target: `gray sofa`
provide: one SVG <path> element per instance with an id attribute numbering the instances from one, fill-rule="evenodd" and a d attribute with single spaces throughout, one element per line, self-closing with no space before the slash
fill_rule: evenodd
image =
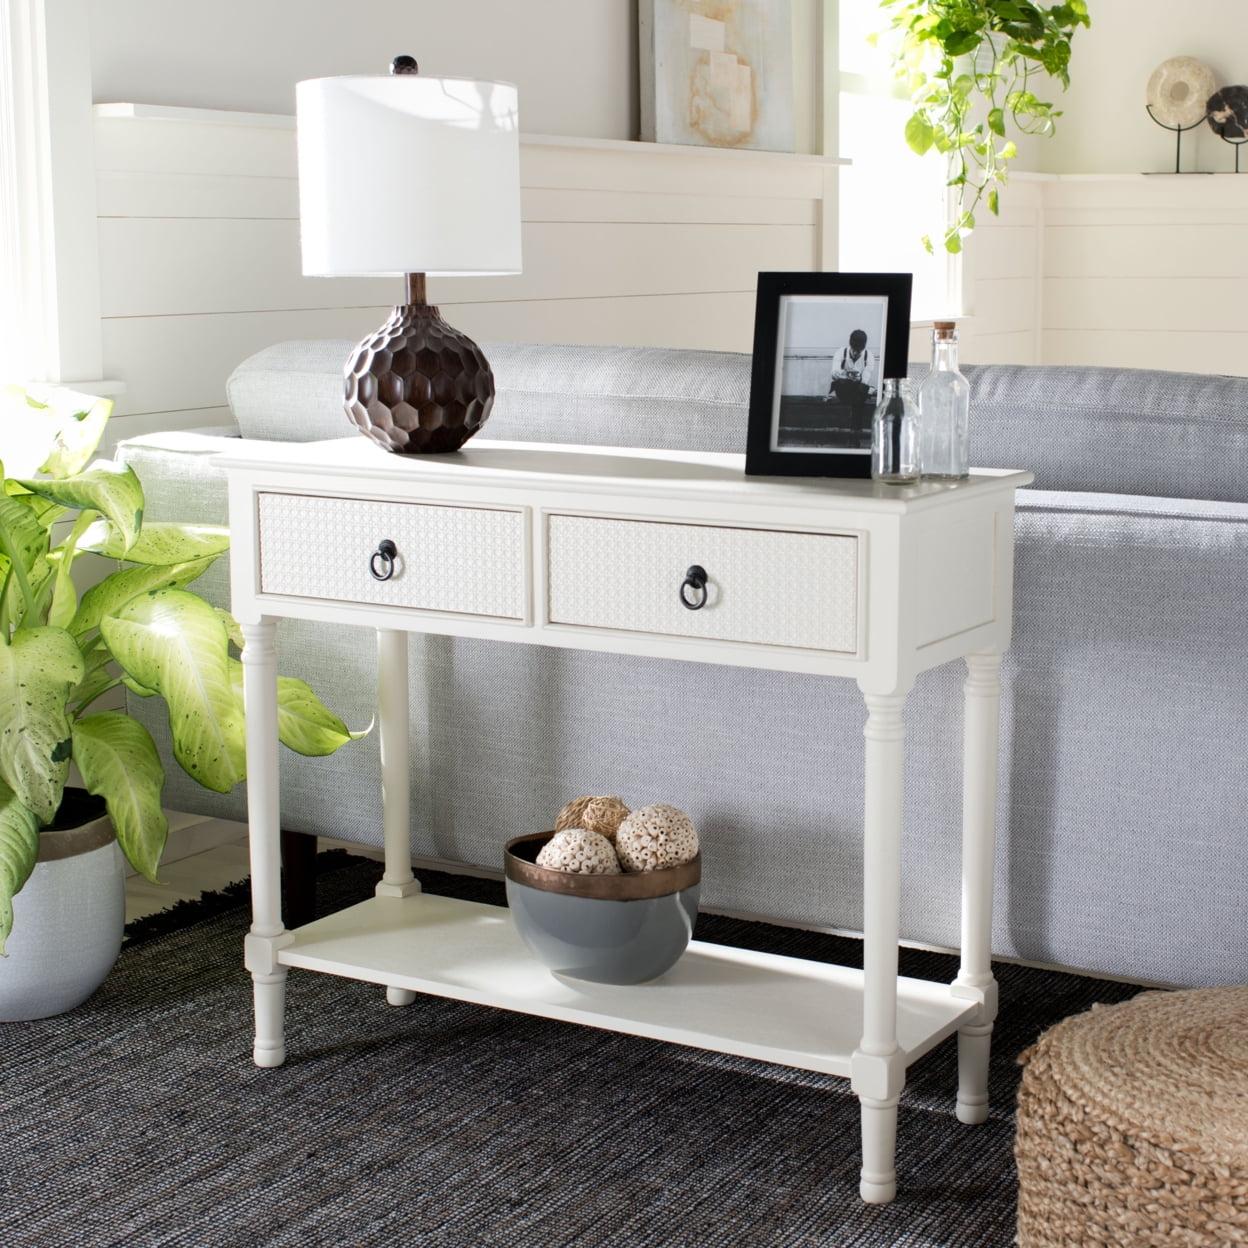
<path id="1" fill-rule="evenodd" d="M 1248 980 L 1245 693 L 1248 689 L 1248 380 L 1133 371 L 983 366 L 972 370 L 974 463 L 1033 469 L 1038 487 L 1021 494 L 1017 522 L 1015 644 L 1006 661 L 994 944 L 999 954 L 1155 981 L 1195 984 Z M 849 681 L 413 635 L 413 855 L 497 869 L 505 837 L 545 826 L 565 799 L 582 792 L 617 792 L 633 804 L 666 799 L 689 810 L 704 835 L 705 906 L 808 925 L 856 930 L 860 922 L 861 696 Z M 743 448 L 749 381 L 749 356 L 640 349 L 501 345 L 490 348 L 500 391 L 484 437 L 719 450 Z M 909 699 L 903 933 L 914 941 L 956 945 L 959 886 L 960 668 L 950 666 L 923 677 Z M 244 362 L 229 381 L 229 400 L 243 437 L 287 442 L 349 435 L 339 395 L 347 342 L 282 343 Z M 284 826 L 373 845 L 381 843 L 376 744 L 373 738 L 326 760 L 282 755 Z M 224 521 L 224 483 L 207 462 L 222 437 L 181 433 L 132 439 L 119 452 L 142 476 L 151 518 Z M 283 671 L 304 676 L 354 725 L 368 723 L 376 665 L 371 637 L 290 621 L 278 629 Z M 203 792 L 170 761 L 167 803 L 176 808 L 243 819 L 245 795 Z M 163 708 L 138 699 L 132 707 L 168 751 Z M 223 566 L 199 583 L 216 603 L 228 601 Z"/>

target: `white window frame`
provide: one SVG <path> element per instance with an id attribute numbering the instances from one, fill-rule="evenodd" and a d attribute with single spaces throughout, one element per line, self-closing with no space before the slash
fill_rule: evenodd
<path id="1" fill-rule="evenodd" d="M 120 384 L 105 381 L 103 374 L 91 70 L 87 0 L 0 0 L 0 332 L 6 336 L 0 351 L 5 382 L 44 381 L 65 384 L 97 394 L 120 392 Z"/>

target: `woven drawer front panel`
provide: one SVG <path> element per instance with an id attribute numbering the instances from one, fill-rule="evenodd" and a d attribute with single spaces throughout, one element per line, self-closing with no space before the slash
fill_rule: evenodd
<path id="1" fill-rule="evenodd" d="M 853 653 L 857 650 L 857 537 L 630 521 L 561 515 L 548 516 L 549 619 L 552 623 Z M 689 610 L 680 603 L 679 589 L 690 565 L 701 565 L 709 575 L 707 604 L 699 610 Z"/>
<path id="2" fill-rule="evenodd" d="M 525 617 L 525 526 L 521 512 L 268 493 L 259 494 L 260 576 L 261 592 L 467 614 L 519 619 Z M 392 579 L 378 582 L 369 572 L 370 556 L 387 537 L 398 547 Z"/>

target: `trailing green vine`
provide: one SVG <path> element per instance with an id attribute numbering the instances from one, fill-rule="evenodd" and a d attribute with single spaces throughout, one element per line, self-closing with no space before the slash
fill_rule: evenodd
<path id="1" fill-rule="evenodd" d="M 905 126 L 906 143 L 921 157 L 933 149 L 949 161 L 949 186 L 955 189 L 957 208 L 944 236 L 944 248 L 953 254 L 962 250 L 962 239 L 975 228 L 975 212 L 983 202 L 992 214 L 998 214 L 1000 188 L 1007 182 L 1009 162 L 1018 154 L 1015 141 L 1008 136 L 1011 126 L 1022 134 L 1052 136 L 1060 110 L 1035 94 L 1036 79 L 1053 79 L 1068 88 L 1072 37 L 1080 26 L 1090 26 L 1087 0 L 1045 5 L 1023 0 L 880 0 L 883 8 L 893 10 L 892 27 L 903 35 L 893 63 L 915 107 Z M 930 236 L 922 240 L 930 253 L 934 248 Z"/>

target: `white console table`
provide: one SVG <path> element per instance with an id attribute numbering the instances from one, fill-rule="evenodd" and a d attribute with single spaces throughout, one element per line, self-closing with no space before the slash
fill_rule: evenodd
<path id="1" fill-rule="evenodd" d="M 979 471 L 965 484 L 888 487 L 865 481 L 746 478 L 742 457 L 478 441 L 452 457 L 391 457 L 359 436 L 317 444 L 241 447 L 217 460 L 229 475 L 233 611 L 243 627 L 253 919 L 244 957 L 254 979 L 257 1065 L 278 1066 L 284 1059 L 284 987 L 289 967 L 382 984 L 396 1006 L 424 992 L 851 1078 L 862 1111 L 862 1197 L 876 1203 L 893 1198 L 897 1108 L 907 1066 L 957 1030 L 959 1040 L 957 1114 L 964 1123 L 986 1120 L 989 1043 L 998 1001 L 990 961 L 1000 657 L 1010 638 L 1014 496 L 1032 477 L 1024 472 Z M 677 967 L 656 983 L 622 988 L 556 979 L 527 955 L 505 909 L 421 894 L 409 864 L 407 634 L 412 631 L 803 672 L 856 680 L 865 698 L 864 971 L 694 941 Z M 290 932 L 281 916 L 275 624 L 283 616 L 374 628 L 379 644 L 378 710 L 386 870 L 374 898 Z M 957 658 L 966 660 L 962 957 L 958 977 L 948 985 L 897 977 L 904 703 L 917 673 Z M 681 585 L 693 564 L 706 569 L 706 589 L 688 587 L 682 604 Z"/>

